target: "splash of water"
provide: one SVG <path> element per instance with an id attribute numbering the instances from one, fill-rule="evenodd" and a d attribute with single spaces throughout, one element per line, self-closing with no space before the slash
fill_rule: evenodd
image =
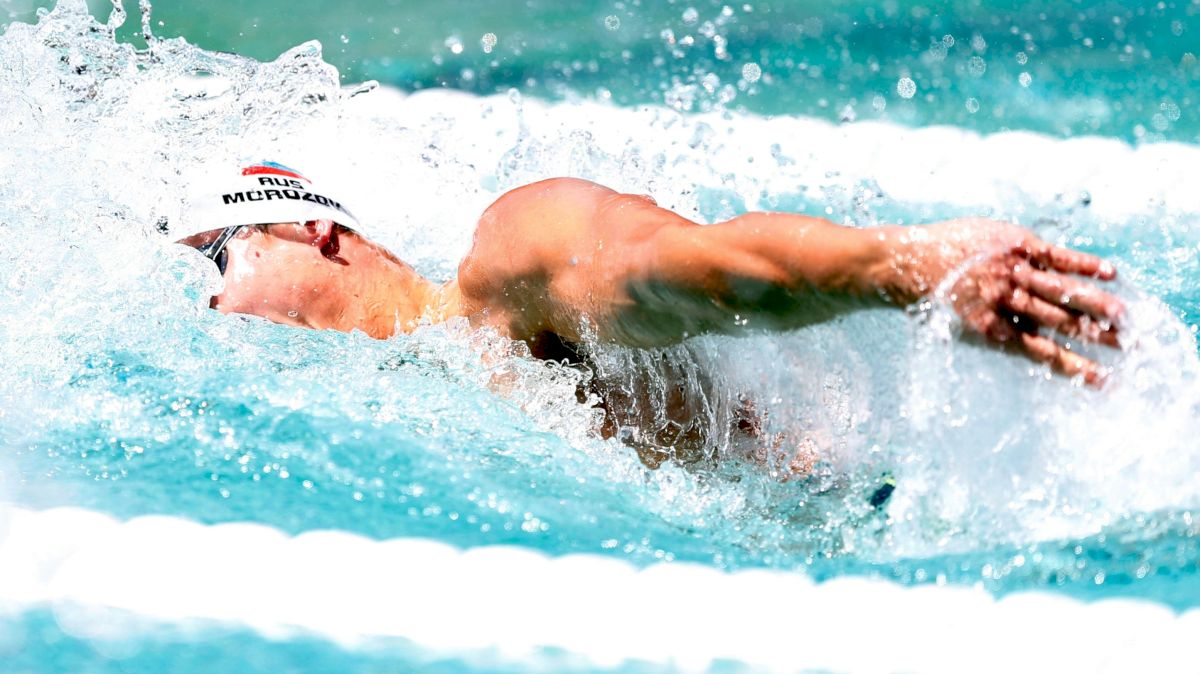
<path id="1" fill-rule="evenodd" d="M 166 508 L 173 481 L 190 484 L 185 514 L 233 519 L 262 513 L 264 500 L 297 508 L 273 523 L 292 530 L 335 525 L 374 534 L 423 533 L 461 542 L 521 542 L 558 550 L 614 550 L 635 559 L 691 557 L 727 564 L 791 565 L 827 556 L 877 563 L 1088 536 L 1144 514 L 1196 509 L 1197 361 L 1194 336 L 1172 312 L 1195 312 L 1196 257 L 1173 252 L 1198 249 L 1187 193 L 1168 182 L 1126 182 L 1082 167 L 1110 154 L 1119 166 L 1177 167 L 1194 158 L 1195 149 L 1137 150 L 1099 140 L 1065 142 L 1014 134 L 997 141 L 948 130 L 906 131 L 885 124 L 835 128 L 812 120 L 713 115 L 689 118 L 665 109 L 623 110 L 592 104 L 546 104 L 510 97 L 344 89 L 316 43 L 305 43 L 266 63 L 154 38 L 143 51 L 113 39 L 112 27 L 92 20 L 82 2 L 64 1 L 35 26 L 14 24 L 0 40 L 0 134 L 0 218 L 7 243 L 0 253 L 1 310 L 11 317 L 0 329 L 10 364 L 3 377 L 3 443 L 26 451 L 3 472 L 24 477 L 23 500 L 78 501 L 111 509 L 113 496 L 86 481 L 138 480 L 160 500 L 125 505 L 132 510 Z M 654 196 L 665 206 L 710 221 L 756 207 L 807 211 L 864 227 L 886 220 L 920 221 L 990 205 L 991 215 L 1035 220 L 1046 237 L 1114 255 L 1130 280 L 1119 289 L 1132 305 L 1127 348 L 1104 356 L 1116 366 L 1112 384 L 1099 394 L 955 337 L 954 322 L 936 302 L 916 317 L 872 311 L 789 335 L 700 339 L 673 349 L 645 352 L 595 345 L 592 371 L 535 362 L 520 345 L 452 323 L 379 343 L 358 335 L 307 333 L 214 314 L 204 306 L 221 279 L 195 252 L 169 244 L 183 197 L 200 166 L 272 157 L 339 182 L 361 218 L 378 224 L 381 241 L 429 275 L 446 279 L 467 248 L 477 213 L 507 188 L 550 175 L 574 175 Z M 595 398 L 578 398 L 595 376 L 607 393 L 644 401 L 650 429 L 625 428 L 669 449 L 691 429 L 707 429 L 701 454 L 722 460 L 689 470 L 671 461 L 650 471 L 619 441 L 603 439 Z M 811 477 L 782 483 L 776 476 L 798 455 L 818 457 Z M 1028 175 L 1009 158 L 1015 142 L 1027 166 L 1056 149 L 1060 165 Z M 748 406 L 761 428 L 748 450 L 734 430 Z M 896 479 L 896 492 L 883 509 L 869 502 L 886 471 Z M 691 402 L 688 419 L 673 419 L 664 404 L 672 389 Z M 30 466 L 51 466 L 53 478 L 25 478 Z M 984 170 L 961 172 L 963 147 Z M 1136 289 L 1173 298 L 1172 308 Z"/>

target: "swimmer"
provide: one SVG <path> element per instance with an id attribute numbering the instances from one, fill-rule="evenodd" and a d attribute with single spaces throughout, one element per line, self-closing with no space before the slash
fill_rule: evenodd
<path id="1" fill-rule="evenodd" d="M 1115 279 L 1115 268 L 1098 257 L 1048 244 L 1023 227 L 975 217 L 921 226 L 845 227 L 817 217 L 758 211 L 706 226 L 659 207 L 651 197 L 619 193 L 586 180 L 555 177 L 506 192 L 483 212 L 475 229 L 473 245 L 450 282 L 434 283 L 369 238 L 348 207 L 288 167 L 267 162 L 231 172 L 227 180 L 193 198 L 184 224 L 192 234 L 181 241 L 213 258 L 224 277 L 224 289 L 210 301 L 221 312 L 257 315 L 282 324 L 343 331 L 360 330 L 377 339 L 413 329 L 421 322 L 466 317 L 472 324 L 527 343 L 534 356 L 555 360 L 570 357 L 587 338 L 633 347 L 663 347 L 703 334 L 734 334 L 788 330 L 828 320 L 859 308 L 881 305 L 906 307 L 928 296 L 948 280 L 947 298 L 970 334 L 1094 385 L 1103 383 L 1103 370 L 1097 363 L 1061 345 L 1054 335 L 1116 346 L 1122 302 L 1093 283 Z M 752 413 L 738 423 L 754 429 Z"/>
<path id="2" fill-rule="evenodd" d="M 479 218 L 472 247 L 451 282 L 436 284 L 363 235 L 350 210 L 314 187 L 296 171 L 267 162 L 234 173 L 228 188 L 196 197 L 187 225 L 197 232 L 181 242 L 207 251 L 220 265 L 226 285 L 210 304 L 221 312 L 253 314 L 280 323 L 320 329 L 360 330 L 377 339 L 414 328 L 422 318 L 437 322 L 457 315 L 526 343 L 538 356 L 561 343 L 577 343 L 591 330 L 599 339 L 634 347 L 666 346 L 700 334 L 790 330 L 872 305 L 908 306 L 933 292 L 951 273 L 959 273 L 947 295 L 967 331 L 1096 385 L 1103 379 L 1100 366 L 1054 341 L 1052 333 L 1116 346 L 1122 302 L 1077 275 L 1107 282 L 1117 276 L 1114 267 L 1098 257 L 1049 244 L 1017 225 L 973 217 L 923 226 L 845 227 L 817 217 L 757 211 L 704 227 L 659 206 L 648 196 L 622 194 L 583 179 L 553 178 L 514 189 L 498 198 Z M 264 198 L 254 192 L 280 192 L 277 198 Z"/>

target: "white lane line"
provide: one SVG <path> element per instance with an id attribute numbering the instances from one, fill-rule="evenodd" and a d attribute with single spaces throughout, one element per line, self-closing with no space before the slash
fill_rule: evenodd
<path id="1" fill-rule="evenodd" d="M 843 672 L 1053 672 L 1192 671 L 1194 634 L 1200 633 L 1200 609 L 1178 615 L 1156 602 L 1111 599 L 1087 604 L 1049 593 L 1020 593 L 997 600 L 979 588 L 925 586 L 912 588 L 884 581 L 849 577 L 816 584 L 797 573 L 762 570 L 728 573 L 693 564 L 660 564 L 641 570 L 621 560 L 588 555 L 553 558 L 522 548 L 488 547 L 463 551 L 435 541 L 412 539 L 376 541 L 344 532 L 324 531 L 291 536 L 255 523 L 206 526 L 172 517 L 141 517 L 123 523 L 96 512 L 69 508 L 35 511 L 12 507 L 0 511 L 0 607 L 14 613 L 43 605 L 70 615 L 69 623 L 100 640 L 115 633 L 105 611 L 116 608 L 155 621 L 213 620 L 248 627 L 275 638 L 299 631 L 318 634 L 351 648 L 375 637 L 400 637 L 437 652 L 458 653 L 489 649 L 518 662 L 547 647 L 558 647 L 597 666 L 615 666 L 630 658 L 702 672 L 718 660 L 740 661 L 775 673 L 819 669 Z"/>

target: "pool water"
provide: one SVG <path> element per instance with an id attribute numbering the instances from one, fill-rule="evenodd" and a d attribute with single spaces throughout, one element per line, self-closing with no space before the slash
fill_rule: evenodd
<path id="1" fill-rule="evenodd" d="M 421 10 L 369 2 L 351 12 L 232 3 L 155 5 L 143 21 L 65 0 L 49 14 L 15 2 L 0 42 L 0 312 L 0 447 L 0 671 L 322 670 L 339 671 L 954 671 L 923 639 L 975 645 L 949 615 L 1038 638 L 1039 624 L 1069 624 L 1054 643 L 1071 663 L 1137 616 L 1142 656 L 1170 659 L 1200 616 L 1198 327 L 1200 323 L 1200 196 L 1191 183 L 1200 152 L 1195 100 L 1200 69 L 1187 37 L 1200 28 L 1196 3 L 1133 10 L 1121 4 L 899 3 L 608 4 L 475 10 L 450 2 Z M 221 282 L 210 262 L 171 241 L 184 196 L 206 166 L 270 157 L 332 183 L 386 246 L 436 280 L 451 277 L 480 211 L 506 190 L 547 176 L 572 175 L 655 197 L 661 205 L 708 222 L 757 208 L 803 212 L 862 227 L 978 214 L 1018 221 L 1051 240 L 1112 258 L 1131 314 L 1121 350 L 1096 352 L 1114 371 L 1104 391 L 1089 390 L 1017 358 L 958 339 L 955 321 L 937 300 L 908 312 L 876 309 L 788 334 L 701 338 L 653 353 L 596 345 L 593 371 L 536 361 L 521 346 L 453 321 L 380 342 L 362 335 L 299 330 L 207 310 L 207 298 Z M 619 386 L 682 372 L 700 423 L 718 429 L 750 398 L 768 435 L 820 450 L 814 475 L 783 482 L 716 433 L 705 446 L 715 463 L 647 469 L 630 448 L 599 436 L 597 410 L 575 394 L 591 375 Z M 888 602 L 943 625 L 930 633 L 869 616 Z M 854 639 L 885 640 L 892 660 L 865 660 Z M 781 632 L 780 611 L 812 638 Z M 607 642 L 579 637 L 584 624 Z M 979 666 L 1002 668 L 1003 653 Z"/>

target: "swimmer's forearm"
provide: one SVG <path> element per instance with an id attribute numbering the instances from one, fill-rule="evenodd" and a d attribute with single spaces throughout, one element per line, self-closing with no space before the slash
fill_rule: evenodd
<path id="1" fill-rule="evenodd" d="M 779 286 L 793 293 L 815 292 L 827 296 L 840 296 L 850 300 L 880 301 L 903 304 L 917 299 L 895 272 L 900 249 L 909 243 L 903 236 L 904 228 L 890 226 L 865 229 L 841 226 L 824 219 L 781 213 L 750 213 L 721 224 L 734 231 L 730 242 L 735 252 L 749 255 L 776 270 L 770 277 Z"/>
<path id="2" fill-rule="evenodd" d="M 825 219 L 781 213 L 750 213 L 713 227 L 724 227 L 730 230 L 724 243 L 731 256 L 744 256 L 759 268 L 772 270 L 764 277 L 792 294 L 816 293 L 835 301 L 840 298 L 853 305 L 857 302 L 906 306 L 933 292 L 946 275 L 964 257 L 964 250 L 979 247 L 978 229 L 958 233 L 961 225 L 971 225 L 985 230 L 1009 225 L 981 219 L 967 219 L 927 225 L 903 226 L 890 225 L 863 229 L 837 225 Z"/>
<path id="3" fill-rule="evenodd" d="M 644 282 L 631 286 L 631 294 L 641 307 L 681 319 L 689 332 L 737 332 L 744 328 L 784 329 L 824 321 L 853 309 L 882 304 L 906 305 L 927 292 L 926 284 L 914 283 L 909 262 L 923 257 L 911 254 L 915 243 L 902 234 L 914 228 L 886 227 L 863 229 L 840 226 L 823 219 L 779 213 L 750 213 L 723 223 L 700 227 L 666 228 L 660 233 L 652 272 Z"/>
<path id="4" fill-rule="evenodd" d="M 851 300 L 880 301 L 902 305 L 914 301 L 929 290 L 928 285 L 912 277 L 922 259 L 920 227 L 889 226 L 864 229 L 841 226 L 824 219 L 781 213 L 752 212 L 725 222 L 697 228 L 675 229 L 666 233 L 670 238 L 663 247 L 664 269 L 691 279 L 692 283 L 736 304 L 753 304 L 759 291 L 768 289 L 794 296 L 814 293 Z M 750 292 L 748 297 L 738 297 L 740 287 Z"/>

